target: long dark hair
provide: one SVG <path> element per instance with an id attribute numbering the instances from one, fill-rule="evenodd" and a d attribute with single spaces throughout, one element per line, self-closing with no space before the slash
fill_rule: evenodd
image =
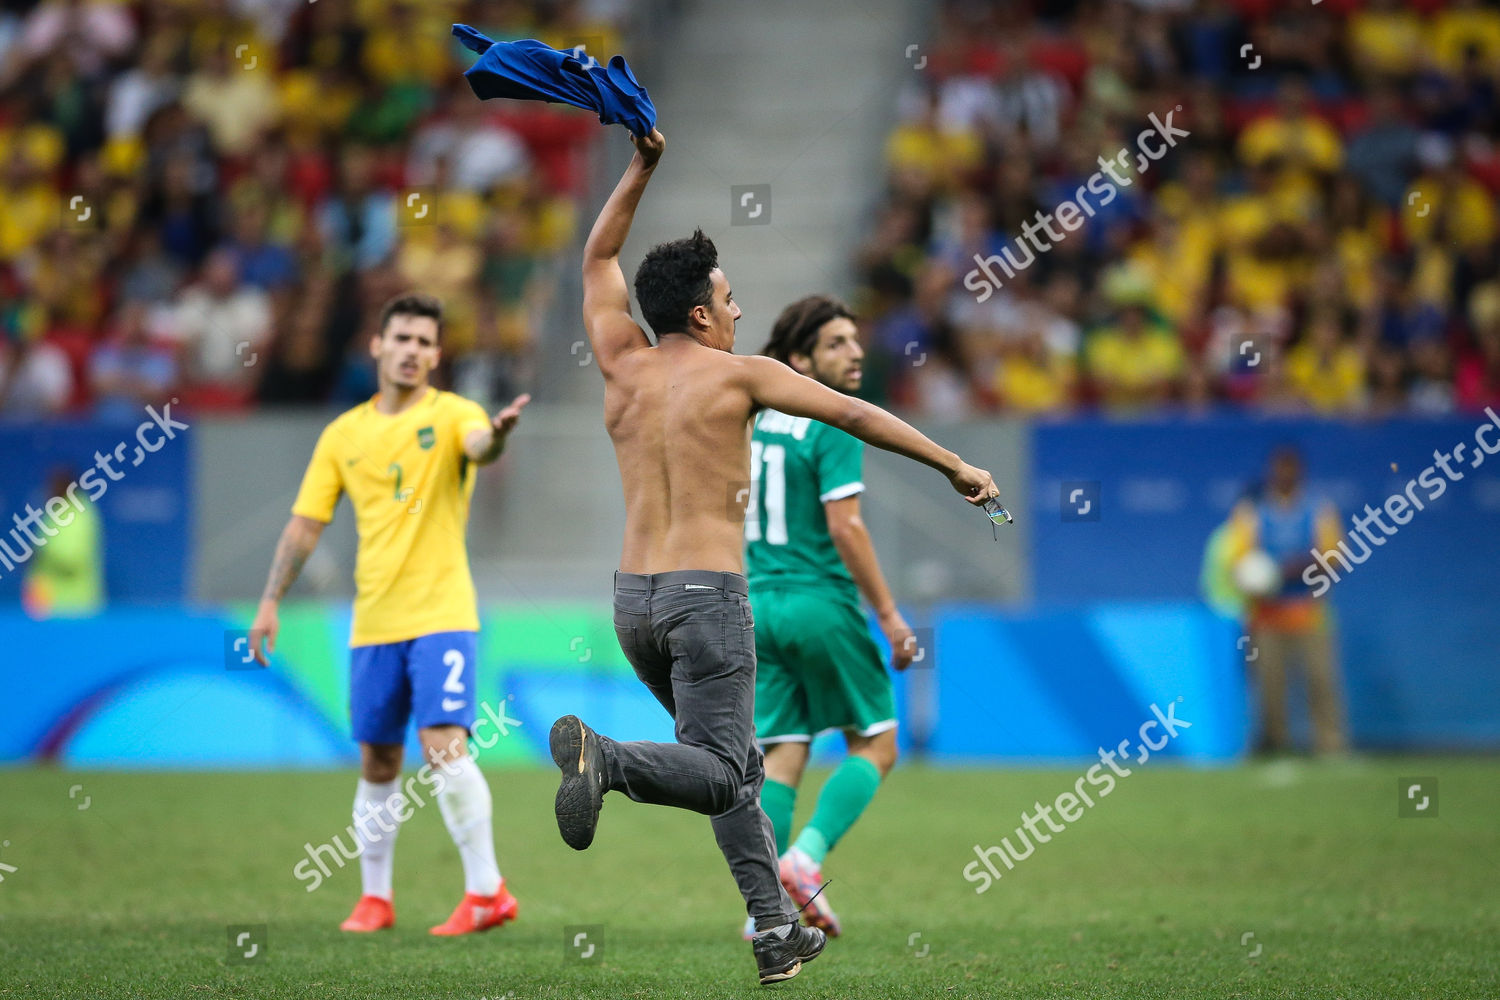
<path id="1" fill-rule="evenodd" d="M 773 326 L 769 340 L 761 353 L 789 365 L 792 354 L 811 355 L 816 345 L 818 331 L 829 321 L 839 318 L 855 319 L 854 314 L 842 301 L 831 296 L 813 295 L 799 300 L 784 308 Z"/>

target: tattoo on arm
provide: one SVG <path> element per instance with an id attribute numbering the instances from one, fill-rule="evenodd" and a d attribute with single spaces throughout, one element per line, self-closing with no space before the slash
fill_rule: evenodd
<path id="1" fill-rule="evenodd" d="M 296 579 L 313 549 L 294 529 L 289 528 L 283 534 L 278 544 L 262 599 L 279 602 Z"/>

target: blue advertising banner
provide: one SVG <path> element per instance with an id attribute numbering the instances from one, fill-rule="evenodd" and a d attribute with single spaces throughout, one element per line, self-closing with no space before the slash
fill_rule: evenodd
<path id="1" fill-rule="evenodd" d="M 1338 574 L 1322 597 L 1336 610 L 1354 741 L 1362 747 L 1475 748 L 1500 744 L 1500 688 L 1493 679 L 1500 634 L 1500 590 L 1494 570 L 1500 563 L 1500 454 L 1488 455 L 1485 447 L 1500 449 L 1500 418 L 1481 416 L 1360 422 L 1231 418 L 1072 421 L 1035 427 L 1030 503 L 1036 603 L 1063 607 L 1102 601 L 1183 600 L 1196 596 L 1204 543 L 1238 498 L 1261 479 L 1273 448 L 1290 443 L 1303 454 L 1308 490 L 1336 506 L 1343 530 L 1400 494 L 1406 523 L 1373 532 L 1367 559 Z"/>

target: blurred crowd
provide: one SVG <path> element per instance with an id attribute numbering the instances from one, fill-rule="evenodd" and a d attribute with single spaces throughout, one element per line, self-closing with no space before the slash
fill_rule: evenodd
<path id="1" fill-rule="evenodd" d="M 861 283 L 860 310 L 872 337 L 871 379 L 887 398 L 934 417 L 957 418 L 981 412 L 1050 413 L 1096 407 L 1120 414 L 1229 406 L 1329 414 L 1442 413 L 1500 405 L 1500 145 L 1500 9 L 1478 0 L 1092 0 L 1033 4 L 953 0 L 939 5 L 933 39 L 908 51 L 908 82 L 885 147 L 886 191 L 856 261 Z M 1069 198 L 1122 149 L 1131 151 L 1115 197 L 1012 277 L 995 267 L 999 289 L 975 278 L 979 262 L 1009 252 L 1025 261 L 1022 226 Z M 1159 159 L 1135 170 L 1137 135 L 1153 128 L 1152 114 L 1189 133 Z"/>
<path id="2" fill-rule="evenodd" d="M 413 285 L 442 297 L 448 310 L 443 342 L 449 384 L 475 399 L 497 399 L 529 379 L 537 317 L 547 304 L 561 252 L 572 238 L 586 181 L 586 148 L 601 130 L 587 113 L 536 103 L 478 101 L 461 75 L 474 57 L 450 38 L 450 23 L 466 22 L 496 39 L 538 38 L 560 48 L 584 43 L 589 53 L 618 52 L 625 0 L 0 0 L 0 417 L 89 413 L 139 418 L 142 406 L 176 396 L 189 409 L 232 411 L 258 405 L 358 401 L 374 391 L 366 336 L 383 301 Z"/>

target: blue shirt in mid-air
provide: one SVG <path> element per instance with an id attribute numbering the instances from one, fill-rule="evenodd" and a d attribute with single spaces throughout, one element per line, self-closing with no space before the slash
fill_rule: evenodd
<path id="1" fill-rule="evenodd" d="M 635 136 L 647 136 L 656 126 L 656 110 L 645 89 L 639 84 L 622 56 L 616 55 L 605 64 L 577 51 L 556 50 L 537 40 L 527 39 L 511 42 L 496 42 L 466 24 L 453 24 L 452 34 L 481 57 L 464 75 L 480 99 L 505 98 L 563 103 L 596 112 L 602 124 L 624 123 Z"/>

